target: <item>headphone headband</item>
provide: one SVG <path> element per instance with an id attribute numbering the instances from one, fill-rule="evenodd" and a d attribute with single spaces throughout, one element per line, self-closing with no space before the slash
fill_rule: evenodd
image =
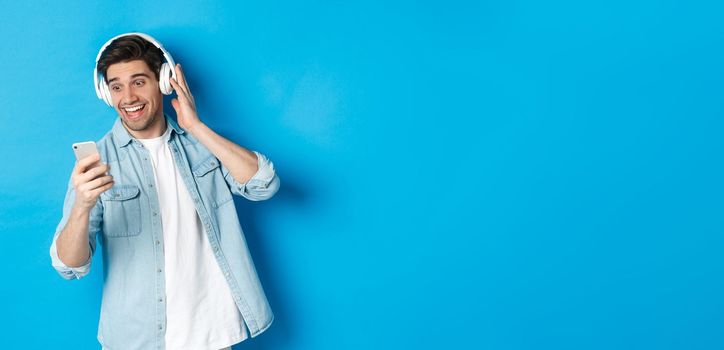
<path id="1" fill-rule="evenodd" d="M 136 32 L 131 32 L 119 35 L 110 39 L 102 46 L 97 55 L 94 70 L 94 85 L 97 97 L 112 107 L 113 106 L 109 90 L 105 78 L 102 73 L 98 71 L 98 62 L 106 48 L 117 39 L 127 36 L 139 36 L 152 44 L 162 51 L 164 58 L 166 62 L 162 64 L 159 74 L 159 86 L 163 94 L 169 95 L 173 90 L 170 84 L 170 78 L 176 78 L 175 63 L 169 52 L 165 50 L 161 44 L 151 36 L 144 33 Z"/>

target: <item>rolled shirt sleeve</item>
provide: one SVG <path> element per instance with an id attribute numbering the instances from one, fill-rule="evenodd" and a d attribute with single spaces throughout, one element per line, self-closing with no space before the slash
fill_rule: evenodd
<path id="1" fill-rule="evenodd" d="M 60 259 L 57 254 L 56 242 L 57 234 L 51 246 L 50 253 L 53 266 L 60 275 L 62 277 L 67 280 L 79 279 L 87 275 L 90 271 L 91 260 L 90 257 L 85 265 L 78 267 L 70 267 L 64 264 Z"/>
<path id="2" fill-rule="evenodd" d="M 233 194 L 241 196 L 253 201 L 261 201 L 271 198 L 278 190 L 280 186 L 280 181 L 275 171 L 273 163 L 266 157 L 257 151 L 252 151 L 256 154 L 258 163 L 258 170 L 249 180 L 244 183 L 240 183 L 234 179 L 227 168 L 222 165 L 222 173 Z"/>
<path id="3" fill-rule="evenodd" d="M 52 266 L 63 278 L 68 280 L 79 279 L 87 275 L 90 271 L 92 256 L 96 247 L 96 235 L 100 230 L 102 219 L 102 206 L 99 200 L 92 210 L 89 219 L 89 225 L 88 232 L 89 236 L 90 254 L 85 265 L 78 267 L 70 267 L 63 263 L 58 256 L 56 243 L 58 237 L 68 221 L 75 198 L 75 191 L 70 181 L 68 187 L 63 208 L 63 216 L 56 229 L 50 248 L 50 254 Z"/>

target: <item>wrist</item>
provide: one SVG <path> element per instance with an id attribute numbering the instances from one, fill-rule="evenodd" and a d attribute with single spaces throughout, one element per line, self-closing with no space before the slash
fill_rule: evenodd
<path id="1" fill-rule="evenodd" d="M 193 135 L 196 136 L 200 133 L 201 133 L 204 128 L 206 127 L 204 123 L 200 121 L 198 121 L 198 122 L 191 125 L 186 129 L 189 132 Z"/>
<path id="2" fill-rule="evenodd" d="M 94 205 L 89 205 L 82 203 L 76 202 L 73 206 L 71 210 L 71 215 L 74 216 L 88 216 L 90 213 Z"/>

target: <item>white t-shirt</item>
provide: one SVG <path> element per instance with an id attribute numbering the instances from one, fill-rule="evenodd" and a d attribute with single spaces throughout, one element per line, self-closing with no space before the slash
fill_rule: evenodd
<path id="1" fill-rule="evenodd" d="M 163 229 L 166 287 L 166 305 L 167 321 L 165 337 L 166 349 L 203 349 L 216 350 L 239 343 L 248 337 L 248 331 L 243 323 L 243 319 L 234 301 L 229 287 L 216 261 L 202 225 L 191 198 L 173 159 L 168 143 L 171 129 L 168 125 L 166 131 L 161 137 L 150 139 L 138 139 L 148 150 L 152 162 L 161 215 L 161 220 Z"/>

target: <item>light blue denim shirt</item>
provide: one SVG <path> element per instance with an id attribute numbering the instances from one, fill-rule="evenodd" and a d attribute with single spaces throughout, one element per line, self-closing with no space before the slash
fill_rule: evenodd
<path id="1" fill-rule="evenodd" d="M 86 265 L 76 268 L 67 267 L 57 256 L 56 239 L 68 220 L 75 197 L 74 187 L 69 183 L 63 209 L 63 216 L 56 230 L 50 250 L 52 265 L 64 279 L 79 279 L 89 273 L 97 239 L 102 249 L 104 280 L 102 302 L 97 337 L 104 349 L 165 349 L 164 337 L 166 321 L 164 247 L 159 205 L 152 167 L 148 152 L 141 143 L 131 137 L 118 119 L 112 129 L 97 144 L 102 161 L 110 165 L 109 173 L 114 179 L 114 186 L 102 194 L 91 211 L 88 229 L 91 255 Z M 256 272 L 237 215 L 231 193 L 256 201 L 268 199 L 276 193 L 280 184 L 272 163 L 262 154 L 255 152 L 258 158 L 258 172 L 245 183 L 238 183 L 213 154 L 192 136 L 179 127 L 173 119 L 165 117 L 172 130 L 167 141 L 178 169 L 193 201 L 218 264 L 227 281 L 236 304 L 253 338 L 271 326 L 274 317 Z"/>

